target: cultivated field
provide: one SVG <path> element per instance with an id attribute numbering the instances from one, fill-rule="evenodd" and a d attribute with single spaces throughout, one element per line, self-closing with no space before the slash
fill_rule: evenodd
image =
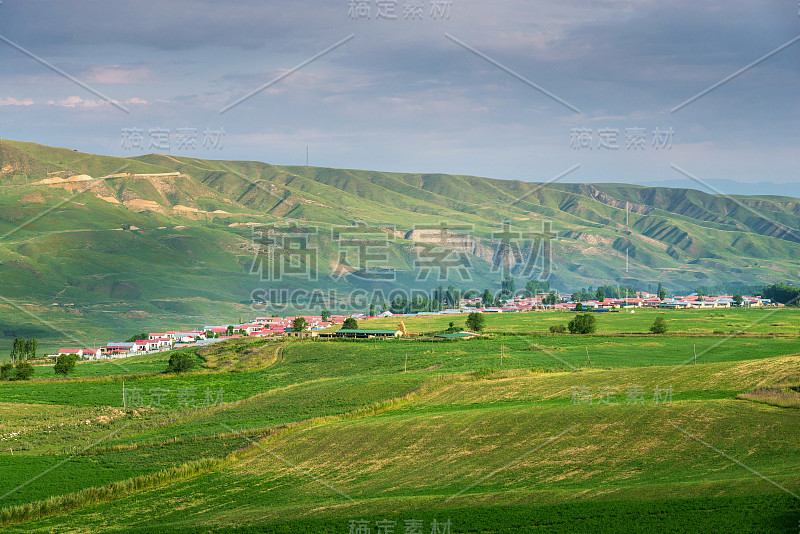
<path id="1" fill-rule="evenodd" d="M 392 524 L 395 532 L 483 532 L 612 532 L 653 530 L 715 532 L 796 532 L 800 518 L 800 419 L 794 399 L 800 384 L 800 312 L 792 310 L 718 310 L 664 313 L 671 331 L 657 336 L 645 333 L 658 312 L 599 314 L 597 335 L 546 334 L 550 324 L 565 324 L 572 315 L 552 312 L 487 316 L 487 336 L 470 340 L 323 341 L 279 342 L 240 340 L 195 351 L 196 369 L 182 376 L 164 375 L 168 353 L 113 362 L 79 364 L 73 377 L 56 379 L 51 368 L 38 366 L 34 382 L 0 383 L 0 520 L 7 532 L 194 532 L 198 531 L 299 532 L 384 532 Z M 410 332 L 441 331 L 462 317 L 405 320 Z M 396 325 L 397 319 L 369 322 L 370 327 Z"/>

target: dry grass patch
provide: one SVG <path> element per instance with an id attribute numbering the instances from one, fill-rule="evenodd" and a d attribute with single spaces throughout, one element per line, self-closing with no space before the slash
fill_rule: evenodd
<path id="1" fill-rule="evenodd" d="M 800 408 L 800 386 L 795 386 L 794 388 L 790 387 L 784 388 L 777 387 L 765 388 L 758 388 L 750 392 L 737 395 L 738 398 L 785 408 Z"/>

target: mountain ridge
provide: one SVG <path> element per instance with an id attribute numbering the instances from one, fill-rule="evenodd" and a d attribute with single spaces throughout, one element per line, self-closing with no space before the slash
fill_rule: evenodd
<path id="1" fill-rule="evenodd" d="M 498 288 L 504 265 L 521 285 L 526 278 L 547 275 L 542 266 L 533 272 L 505 235 L 536 241 L 550 224 L 554 235 L 548 281 L 562 291 L 601 284 L 631 284 L 646 290 L 659 282 L 677 291 L 722 284 L 754 285 L 795 279 L 800 246 L 800 198 L 765 196 L 728 197 L 692 190 L 609 183 L 540 183 L 456 175 L 405 173 L 274 165 L 255 161 L 229 161 L 160 154 L 123 158 L 90 154 L 24 142 L 1 140 L 0 149 L 0 279 L 7 281 L 3 297 L 41 307 L 73 300 L 86 317 L 107 315 L 128 317 L 120 325 L 141 324 L 157 317 L 181 320 L 186 314 L 208 320 L 246 313 L 252 291 L 269 287 L 305 288 L 329 285 L 342 291 L 377 287 L 374 281 L 357 280 L 358 260 L 342 247 L 341 234 L 354 230 L 383 232 L 387 241 L 383 266 L 396 272 L 395 286 L 422 289 L 451 284 L 466 289 Z M 288 277 L 279 283 L 262 279 L 254 265 L 264 263 L 261 239 L 252 229 L 268 225 L 313 227 L 315 233 L 309 245 L 318 257 L 314 281 Z M 440 228 L 469 265 L 468 279 L 420 279 L 420 254 L 436 249 L 436 243 L 416 238 L 415 229 Z M 118 295 L 125 295 L 125 310 L 119 310 Z"/>

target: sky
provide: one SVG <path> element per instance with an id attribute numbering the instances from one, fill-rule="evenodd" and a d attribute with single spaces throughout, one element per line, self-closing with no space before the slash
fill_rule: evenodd
<path id="1" fill-rule="evenodd" d="M 697 1 L 615 0 L 558 1 L 388 0 L 185 1 L 143 2 L 3 0 L 0 4 L 0 136 L 101 154 L 131 156 L 155 152 L 201 158 L 263 161 L 275 164 L 317 166 L 417 173 L 449 173 L 531 181 L 614 182 L 637 183 L 688 179 L 795 184 L 800 181 L 800 7 L 796 0 Z"/>

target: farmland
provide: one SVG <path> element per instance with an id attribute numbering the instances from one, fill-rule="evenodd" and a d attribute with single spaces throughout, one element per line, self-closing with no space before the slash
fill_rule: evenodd
<path id="1" fill-rule="evenodd" d="M 658 311 L 597 314 L 598 332 L 592 335 L 549 334 L 549 325 L 566 323 L 572 314 L 543 312 L 487 315 L 487 336 L 469 340 L 314 341 L 276 342 L 237 340 L 193 352 L 197 366 L 186 375 L 164 375 L 168 354 L 132 357 L 115 364 L 101 362 L 81 363 L 71 378 L 55 378 L 51 368 L 39 365 L 33 382 L 0 383 L 0 465 L 6 475 L 0 485 L 0 517 L 7 531 L 179 531 L 348 532 L 353 524 L 394 521 L 401 533 L 404 524 L 450 522 L 453 532 L 528 532 L 665 530 L 774 532 L 796 530 L 800 514 L 800 424 L 796 404 L 773 402 L 774 393 L 800 387 L 800 314 L 794 309 L 667 311 L 668 334 L 646 334 Z M 465 317 L 410 318 L 404 322 L 411 332 L 441 331 Z M 371 321 L 378 328 L 398 323 L 397 318 Z M 123 407 L 123 380 L 129 404 Z"/>

